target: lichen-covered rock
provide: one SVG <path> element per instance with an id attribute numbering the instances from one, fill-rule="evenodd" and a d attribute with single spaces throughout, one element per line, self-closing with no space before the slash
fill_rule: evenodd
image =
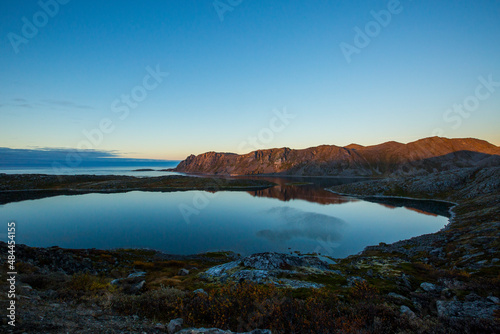
<path id="1" fill-rule="evenodd" d="M 251 255 L 242 259 L 242 262 L 245 267 L 250 267 L 256 269 L 268 270 L 279 269 L 284 269 L 288 267 L 303 267 L 316 268 L 322 270 L 327 270 L 329 265 L 325 262 L 314 256 L 297 256 L 272 252 L 266 253 L 259 253 Z"/>
<path id="2" fill-rule="evenodd" d="M 476 318 L 480 318 L 493 319 L 495 310 L 498 310 L 498 305 L 494 303 L 489 300 L 481 300 L 469 301 L 448 301 L 440 300 L 436 301 L 436 305 L 439 317 L 460 318 L 467 317 Z"/>
<path id="3" fill-rule="evenodd" d="M 267 283 L 273 284 L 280 287 L 297 288 L 319 288 L 324 286 L 321 284 L 292 279 L 283 278 L 279 278 L 287 275 L 300 274 L 306 275 L 311 274 L 323 274 L 338 275 L 339 273 L 329 269 L 329 264 L 314 256 L 309 256 L 291 255 L 272 252 L 267 253 L 259 253 L 248 256 L 240 260 L 227 263 L 212 267 L 200 275 L 203 278 L 210 280 L 216 280 L 224 282 L 229 280 L 239 282 L 244 281 L 248 281 L 260 284 Z"/>

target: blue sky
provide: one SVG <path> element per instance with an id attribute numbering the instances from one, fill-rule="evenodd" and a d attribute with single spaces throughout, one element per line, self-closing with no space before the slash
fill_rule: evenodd
<path id="1" fill-rule="evenodd" d="M 148 1 L 40 0 L 48 10 L 44 10 L 38 1 L 3 0 L 0 6 L 0 146 L 20 149 L 49 148 L 77 148 L 117 152 L 126 157 L 161 159 L 184 159 L 187 155 L 213 151 L 245 153 L 258 148 L 284 147 L 303 148 L 324 144 L 346 145 L 352 142 L 368 146 L 390 140 L 408 142 L 437 134 L 447 137 L 477 137 L 499 145 L 500 99 L 500 1 L 438 1 L 266 1 L 248 0 Z M 345 45 L 356 51 L 346 57 Z M 356 37 L 360 30 L 365 38 Z"/>

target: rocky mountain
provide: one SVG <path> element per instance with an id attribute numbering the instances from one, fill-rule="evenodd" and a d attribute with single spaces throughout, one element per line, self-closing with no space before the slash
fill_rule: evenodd
<path id="1" fill-rule="evenodd" d="M 342 176 L 375 176 L 418 175 L 426 174 L 431 172 L 457 169 L 467 167 L 483 167 L 500 166 L 500 147 L 494 145 L 483 140 L 471 138 L 451 139 L 439 137 L 431 137 L 404 144 L 392 141 L 372 146 L 364 146 L 353 144 L 343 147 L 332 145 L 325 145 L 298 150 L 283 148 L 260 150 L 241 155 L 230 153 L 207 152 L 196 156 L 192 155 L 181 162 L 174 170 L 180 172 L 225 175 L 244 175 L 267 174 L 323 176 L 335 175 Z"/>

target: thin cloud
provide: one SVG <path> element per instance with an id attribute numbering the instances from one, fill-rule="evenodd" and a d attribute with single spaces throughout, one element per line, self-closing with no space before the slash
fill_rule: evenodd
<path id="1" fill-rule="evenodd" d="M 25 103 L 16 105 L 18 107 L 27 108 L 32 109 L 33 107 L 33 105 L 28 103 Z"/>
<path id="2" fill-rule="evenodd" d="M 28 100 L 24 98 L 12 98 L 9 103 L 4 103 L 0 104 L 0 107 L 4 107 L 11 106 L 9 107 L 33 108 L 41 106 L 60 107 L 64 108 L 81 109 L 91 110 L 96 108 L 91 106 L 74 102 L 73 101 L 65 100 L 46 99 L 39 102 L 33 102 Z"/>
<path id="3" fill-rule="evenodd" d="M 63 107 L 75 108 L 80 109 L 94 109 L 93 107 L 86 105 L 79 104 L 71 101 L 65 100 L 59 100 L 47 99 L 42 101 L 48 105 Z"/>
<path id="4" fill-rule="evenodd" d="M 35 147 L 28 149 L 15 149 L 4 147 L 0 147 L 0 167 L 29 166 L 39 166 L 44 167 L 53 166 L 54 163 L 65 165 L 69 159 L 73 159 L 76 157 L 81 160 L 80 166 L 93 166 L 126 165 L 142 163 L 164 163 L 164 160 L 141 159 L 121 158 L 121 152 L 114 150 L 105 151 L 103 150 L 81 150 L 66 148 L 55 148 Z"/>

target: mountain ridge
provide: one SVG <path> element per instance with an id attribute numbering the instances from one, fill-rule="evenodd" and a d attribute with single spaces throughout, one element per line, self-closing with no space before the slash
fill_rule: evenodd
<path id="1" fill-rule="evenodd" d="M 174 170 L 179 172 L 221 175 L 256 175 L 260 174 L 310 176 L 361 176 L 365 177 L 426 174 L 434 171 L 449 170 L 466 167 L 500 166 L 500 148 L 484 140 L 472 138 L 460 138 L 452 139 L 440 137 L 430 137 L 421 139 L 405 144 L 392 141 L 370 146 L 362 146 L 354 143 L 344 147 L 333 145 L 323 145 L 297 150 L 286 147 L 258 150 L 243 154 L 213 152 L 208 152 L 197 155 L 191 155 L 181 162 Z"/>

